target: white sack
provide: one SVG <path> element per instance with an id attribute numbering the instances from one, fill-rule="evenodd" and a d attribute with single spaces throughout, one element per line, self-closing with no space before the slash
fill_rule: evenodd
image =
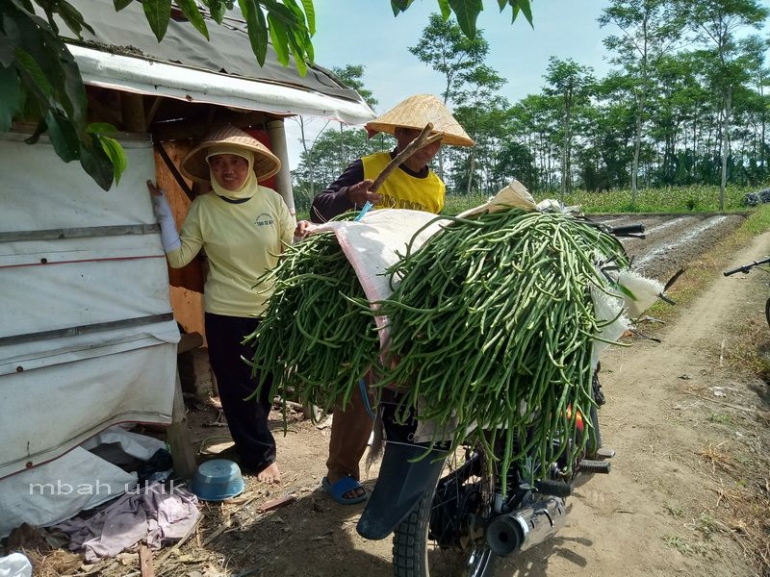
<path id="1" fill-rule="evenodd" d="M 0 479 L 0 538 L 4 538 L 15 528 L 25 522 L 35 527 L 46 527 L 68 519 L 83 510 L 91 509 L 136 487 L 137 477 L 79 447 L 77 447 L 65 455 L 49 463 Z"/>

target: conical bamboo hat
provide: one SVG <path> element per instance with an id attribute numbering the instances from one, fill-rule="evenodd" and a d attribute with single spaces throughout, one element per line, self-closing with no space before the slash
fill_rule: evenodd
<path id="1" fill-rule="evenodd" d="M 471 139 L 439 98 L 429 94 L 418 94 L 407 98 L 385 113 L 366 124 L 365 128 L 371 133 L 378 132 L 393 134 L 396 127 L 402 127 L 422 130 L 428 122 L 432 123 L 434 128 L 431 134 L 443 133 L 442 143 L 447 145 L 466 146 L 472 146 L 476 143 Z"/>
<path id="2" fill-rule="evenodd" d="M 207 134 L 197 146 L 188 153 L 181 163 L 180 170 L 185 176 L 195 181 L 206 183 L 210 182 L 210 170 L 206 158 L 208 148 L 214 145 L 226 145 L 244 149 L 253 153 L 254 159 L 253 168 L 258 180 L 263 180 L 275 174 L 280 170 L 281 162 L 267 147 L 254 137 L 247 133 L 230 125 L 226 125 Z"/>

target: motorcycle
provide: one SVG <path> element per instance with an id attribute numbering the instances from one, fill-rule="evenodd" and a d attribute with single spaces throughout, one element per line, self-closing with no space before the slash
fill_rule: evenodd
<path id="1" fill-rule="evenodd" d="M 582 415 L 584 435 L 592 428 L 591 441 L 575 463 L 557 462 L 549 463 L 547 477 L 533 480 L 530 471 L 542 469 L 531 462 L 513 462 L 502 479 L 500 464 L 506 461 L 501 441 L 491 447 L 465 446 L 455 454 L 448 453 L 449 443 L 422 440 L 418 434 L 420 424 L 418 410 L 411 406 L 405 419 L 398 391 L 385 391 L 379 405 L 379 419 L 384 430 L 385 446 L 377 481 L 357 526 L 358 533 L 366 539 L 381 540 L 393 533 L 393 570 L 396 577 L 432 577 L 455 575 L 474 577 L 491 577 L 499 559 L 530 549 L 555 535 L 565 523 L 568 510 L 566 499 L 571 495 L 577 475 L 609 474 L 614 451 L 602 446 L 597 408 L 604 403 L 597 366 L 593 379 L 592 391 L 595 402 L 587 415 Z M 643 238 L 644 225 L 612 228 L 597 224 L 617 236 Z"/>

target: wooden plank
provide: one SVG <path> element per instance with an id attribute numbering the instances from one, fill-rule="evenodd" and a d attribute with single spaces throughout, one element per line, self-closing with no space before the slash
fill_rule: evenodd
<path id="1" fill-rule="evenodd" d="M 148 546 L 144 543 L 140 543 L 139 548 L 139 560 L 141 575 L 141 577 L 153 577 L 155 576 L 152 553 Z"/>
<path id="2" fill-rule="evenodd" d="M 86 227 L 62 229 L 52 229 L 33 231 L 22 231 L 0 232 L 0 243 L 5 242 L 52 240 L 130 235 L 158 234 L 160 229 L 158 224 L 139 224 L 135 225 L 116 225 L 93 227 Z"/>
<path id="3" fill-rule="evenodd" d="M 291 494 L 271 500 L 264 503 L 258 508 L 258 513 L 264 513 L 271 510 L 285 506 L 296 501 L 296 495 L 292 494 Z"/>
<path id="4" fill-rule="evenodd" d="M 26 334 L 8 336 L 0 338 L 0 346 L 4 346 L 36 341 L 75 336 L 111 330 L 119 328 L 131 327 L 147 325 L 167 321 L 174 320 L 173 312 L 160 314 L 91 324 Z"/>
<path id="5" fill-rule="evenodd" d="M 192 446 L 181 387 L 181 381 L 177 370 L 175 381 L 175 390 L 172 414 L 172 423 L 166 429 L 166 437 L 172 457 L 173 464 L 176 475 L 183 479 L 191 479 L 196 471 L 195 454 Z"/>
<path id="6" fill-rule="evenodd" d="M 203 342 L 203 338 L 201 334 L 196 332 L 190 333 L 182 334 L 177 347 L 177 354 L 182 354 L 191 350 L 202 346 Z"/>

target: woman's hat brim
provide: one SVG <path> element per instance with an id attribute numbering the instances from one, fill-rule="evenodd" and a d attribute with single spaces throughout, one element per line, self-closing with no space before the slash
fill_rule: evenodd
<path id="1" fill-rule="evenodd" d="M 254 137 L 243 131 L 231 126 L 225 126 L 206 135 L 201 142 L 187 154 L 180 164 L 180 170 L 184 176 L 200 183 L 210 183 L 210 170 L 206 157 L 208 148 L 215 145 L 225 145 L 242 149 L 253 153 L 254 158 L 253 169 L 258 180 L 264 180 L 276 174 L 281 169 L 281 161 L 267 147 Z"/>

